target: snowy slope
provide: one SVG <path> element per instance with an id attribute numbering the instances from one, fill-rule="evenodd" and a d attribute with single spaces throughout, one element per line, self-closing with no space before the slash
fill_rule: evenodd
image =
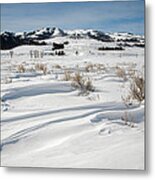
<path id="1" fill-rule="evenodd" d="M 11 59 L 9 50 L 1 51 L 1 70 L 2 74 L 1 78 L 2 82 L 1 99 L 1 111 L 2 117 L 1 124 L 2 130 L 1 143 L 2 166 L 26 166 L 49 167 L 62 167 L 120 169 L 144 169 L 144 133 L 145 129 L 144 124 L 144 103 L 140 104 L 135 103 L 131 107 L 127 107 L 122 100 L 122 96 L 126 96 L 129 91 L 130 80 L 125 81 L 116 75 L 116 66 L 125 68 L 126 72 L 132 68 L 137 72 L 143 73 L 144 63 L 144 49 L 136 47 L 128 47 L 123 51 L 98 51 L 98 47 L 104 46 L 115 47 L 118 42 L 104 42 L 89 38 L 75 39 L 66 36 L 58 37 L 60 36 L 45 40 L 48 45 L 44 46 L 20 46 L 13 49 L 13 56 Z M 73 74 L 78 71 L 82 73 L 83 77 L 90 78 L 95 88 L 95 92 L 91 92 L 87 95 L 79 95 L 79 91 L 71 86 L 71 81 L 64 81 L 64 72 L 69 71 Z M 64 47 L 65 56 L 51 55 L 53 42 L 61 43 L 67 41 L 70 43 Z M 32 71 L 37 63 L 42 63 L 47 66 L 48 71 L 46 75 L 39 71 Z M 44 53 L 44 57 L 30 58 L 30 51 L 36 50 Z M 23 64 L 26 69 L 23 73 L 18 72 L 17 65 Z M 93 69 L 86 72 L 86 67 L 93 63 Z M 123 119 L 127 113 L 128 119 L 127 125 Z M 60 33 L 57 28 L 54 35 L 56 36 Z"/>

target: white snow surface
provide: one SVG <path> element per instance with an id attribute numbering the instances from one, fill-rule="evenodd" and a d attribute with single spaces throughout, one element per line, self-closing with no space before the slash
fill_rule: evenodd
<path id="1" fill-rule="evenodd" d="M 143 72 L 144 62 L 144 49 L 135 47 L 131 48 L 127 48 L 123 51 L 98 51 L 97 48 L 103 46 L 115 46 L 116 42 L 110 43 L 105 43 L 90 39 L 70 39 L 66 37 L 56 37 L 45 41 L 50 44 L 46 46 L 20 46 L 13 49 L 13 59 L 9 55 L 9 50 L 1 51 L 1 101 L 1 166 L 47 167 L 84 168 L 115 169 L 144 169 L 144 134 L 145 130 L 144 113 L 144 102 L 140 105 L 136 103 L 127 108 L 122 100 L 122 96 L 126 96 L 129 91 L 129 80 L 125 81 L 116 75 L 115 70 L 116 65 L 127 69 L 132 66 L 138 72 Z M 96 90 L 86 95 L 79 95 L 79 92 L 71 86 L 71 81 L 63 81 L 64 73 L 67 69 L 74 73 L 80 71 L 84 77 L 89 77 Z M 64 42 L 69 41 L 64 50 L 66 54 L 65 56 L 52 56 L 48 53 L 52 48 L 52 42 Z M 46 65 L 48 70 L 47 74 L 43 76 L 42 72 L 28 70 L 34 68 L 36 63 L 42 63 Z M 44 53 L 44 57 L 36 59 L 30 58 L 29 50 L 37 50 Z M 88 72 L 85 71 L 85 67 L 90 64 L 103 64 L 105 69 L 94 69 Z M 22 73 L 17 72 L 17 65 L 22 64 L 27 68 L 26 72 Z M 126 112 L 130 118 L 127 126 L 121 118 L 125 116 Z M 62 68 L 55 68 L 58 64 Z M 77 56 L 75 51 L 79 51 Z M 134 127 L 129 126 L 132 123 Z"/>

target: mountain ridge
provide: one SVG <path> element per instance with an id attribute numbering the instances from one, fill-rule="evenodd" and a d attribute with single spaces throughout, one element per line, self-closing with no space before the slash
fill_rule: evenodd
<path id="1" fill-rule="evenodd" d="M 1 44 L 0 49 L 2 50 L 11 49 L 18 46 L 23 45 L 46 45 L 46 43 L 42 41 L 41 43 L 40 40 L 44 40 L 57 37 L 66 37 L 74 39 L 93 39 L 104 42 L 113 42 L 120 38 L 128 38 L 128 42 L 134 35 L 131 33 L 125 33 L 121 35 L 121 33 L 115 34 L 106 33 L 102 31 L 90 29 L 83 29 L 67 30 L 63 30 L 57 27 L 51 27 L 53 28 L 48 27 L 44 28 L 28 32 L 16 32 L 18 33 L 9 32 L 5 31 L 0 34 L 0 38 Z M 138 41 L 135 37 L 133 40 Z"/>

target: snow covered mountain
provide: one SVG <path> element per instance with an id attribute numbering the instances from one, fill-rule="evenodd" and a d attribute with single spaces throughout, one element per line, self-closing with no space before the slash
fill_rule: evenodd
<path id="1" fill-rule="evenodd" d="M 105 42 L 113 42 L 114 40 L 112 37 L 107 34 L 105 34 L 105 33 L 101 31 L 89 29 L 87 30 L 80 29 L 82 30 L 77 30 L 67 31 L 68 36 L 71 38 L 76 39 L 87 38 L 94 39 Z"/>
<path id="2" fill-rule="evenodd" d="M 65 31 L 61 29 L 56 27 L 51 27 L 53 28 L 46 27 L 48 28 L 44 28 L 37 30 L 29 32 L 20 32 L 16 33 L 10 32 L 2 32 L 0 35 L 1 46 L 0 49 L 6 50 L 4 49 L 10 49 L 20 45 L 25 45 L 23 44 L 32 45 L 46 45 L 46 43 L 44 42 L 40 42 L 40 40 L 44 40 L 57 37 L 63 37 L 65 36 L 69 38 L 76 39 L 93 39 L 104 42 L 112 42 L 116 41 L 129 42 L 139 42 L 144 41 L 144 38 L 141 36 L 137 36 L 133 34 L 129 33 L 105 33 L 101 31 L 89 29 L 87 30 L 80 29 L 82 30 L 69 30 Z"/>
<path id="3" fill-rule="evenodd" d="M 62 37 L 66 35 L 66 33 L 62 30 L 58 28 L 54 27 L 55 28 L 43 28 L 32 32 L 26 33 L 26 37 L 29 38 L 39 40 L 40 40 L 56 37 Z"/>

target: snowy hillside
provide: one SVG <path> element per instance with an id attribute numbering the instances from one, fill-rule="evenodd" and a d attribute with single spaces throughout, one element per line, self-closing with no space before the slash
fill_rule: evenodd
<path id="1" fill-rule="evenodd" d="M 145 102 L 143 92 L 140 97 L 133 96 L 129 100 L 132 84 L 136 76 L 143 87 L 144 69 L 144 37 L 127 33 L 108 33 L 92 30 L 77 30 L 67 31 L 56 28 L 45 28 L 29 33 L 2 33 L 1 36 L 7 41 L 15 42 L 15 36 L 19 42 L 17 46 L 8 50 L 1 50 L 1 131 L 1 162 L 2 166 L 21 166 L 82 168 L 129 169 L 144 169 L 144 143 L 145 121 L 144 114 Z M 46 43 L 44 44 L 32 45 L 37 38 L 37 43 Z M 21 44 L 21 39 L 24 39 L 25 44 Z M 29 39 L 33 40 L 30 46 Z"/>
<path id="2" fill-rule="evenodd" d="M 125 42 L 129 42 L 144 43 L 144 37 L 142 36 L 136 35 L 129 33 L 105 33 L 101 31 L 89 29 L 87 30 L 80 29 L 82 30 L 76 29 L 78 30 L 63 30 L 59 28 L 54 27 L 52 28 L 44 28 L 37 30 L 36 30 L 29 32 L 20 32 L 16 33 L 10 32 L 2 32 L 0 35 L 1 44 L 1 48 L 2 50 L 11 49 L 18 46 L 22 45 L 45 45 L 45 42 L 44 44 L 40 44 L 39 41 L 40 40 L 44 40 L 53 38 L 58 37 L 66 37 L 74 39 L 94 39 L 98 41 L 107 42 L 121 41 Z"/>

